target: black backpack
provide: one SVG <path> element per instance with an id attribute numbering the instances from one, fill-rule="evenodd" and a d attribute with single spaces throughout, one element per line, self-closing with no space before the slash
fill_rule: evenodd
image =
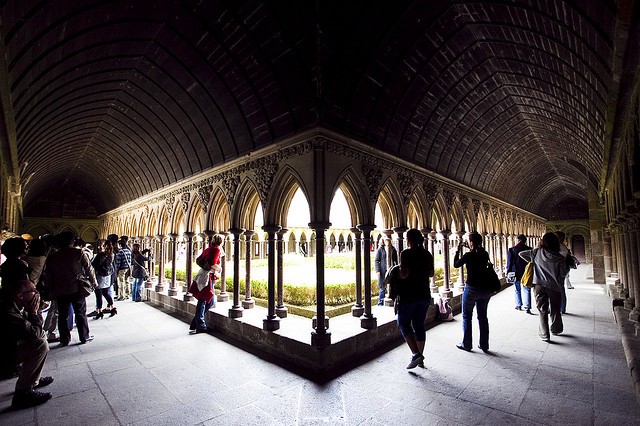
<path id="1" fill-rule="evenodd" d="M 99 253 L 94 259 L 93 264 L 96 275 L 101 276 L 111 276 L 115 272 L 115 268 L 113 264 L 113 260 L 108 257 L 105 253 Z"/>

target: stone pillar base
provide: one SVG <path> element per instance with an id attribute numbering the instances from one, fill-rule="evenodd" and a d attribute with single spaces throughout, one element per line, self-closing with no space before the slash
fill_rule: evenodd
<path id="1" fill-rule="evenodd" d="M 449 300 L 453 298 L 453 291 L 449 290 L 448 291 L 442 290 L 440 293 L 440 297 L 441 297 L 446 300 Z"/>
<path id="2" fill-rule="evenodd" d="M 153 282 L 150 280 L 149 280 L 145 282 L 144 287 L 145 288 L 153 288 Z"/>
<path id="3" fill-rule="evenodd" d="M 311 333 L 311 345 L 315 348 L 321 349 L 327 347 L 331 345 L 331 333 L 327 332 L 320 334 L 315 331 Z"/>
<path id="4" fill-rule="evenodd" d="M 624 303 L 624 308 L 628 310 L 630 310 L 634 309 L 635 304 L 633 299 L 625 298 Z"/>
<path id="5" fill-rule="evenodd" d="M 263 330 L 268 331 L 274 331 L 279 329 L 280 327 L 280 319 L 276 317 L 277 318 L 265 319 L 263 321 Z"/>
<path id="6" fill-rule="evenodd" d="M 286 318 L 288 315 L 288 311 L 287 307 L 283 306 L 284 307 L 276 307 L 276 315 L 280 318 Z"/>
<path id="7" fill-rule="evenodd" d="M 160 283 L 155 286 L 155 292 L 160 293 L 164 291 L 164 285 Z"/>
<path id="8" fill-rule="evenodd" d="M 242 300 L 241 304 L 244 309 L 252 309 L 255 305 L 255 300 L 253 299 L 244 299 L 246 300 Z"/>
<path id="9" fill-rule="evenodd" d="M 634 307 L 631 311 L 629 315 L 629 320 L 638 323 L 640 320 L 640 312 L 637 307 Z"/>
<path id="10" fill-rule="evenodd" d="M 217 301 L 222 302 L 227 302 L 229 299 L 229 294 L 228 292 L 224 292 L 217 295 Z"/>
<path id="11" fill-rule="evenodd" d="M 458 292 L 462 293 L 464 291 L 465 285 L 466 284 L 456 284 L 455 288 Z"/>
<path id="12" fill-rule="evenodd" d="M 169 296 L 176 296 L 178 295 L 178 291 L 177 288 L 169 288 L 168 293 Z"/>
<path id="13" fill-rule="evenodd" d="M 394 305 L 394 300 L 388 297 L 384 299 L 384 306 L 391 307 L 395 306 Z"/>
<path id="14" fill-rule="evenodd" d="M 364 307 L 360 305 L 354 305 L 352 308 L 352 316 L 357 317 L 361 317 L 364 313 Z"/>
<path id="15" fill-rule="evenodd" d="M 371 316 L 369 317 L 365 317 L 361 318 L 361 328 L 368 329 L 373 329 L 377 328 L 377 320 L 375 317 Z"/>
<path id="16" fill-rule="evenodd" d="M 439 293 L 439 287 L 436 285 L 431 285 L 430 287 L 430 291 L 432 294 L 436 294 Z"/>
<path id="17" fill-rule="evenodd" d="M 183 300 L 185 302 L 189 302 L 193 300 L 194 299 L 192 295 L 188 293 L 184 293 Z"/>
<path id="18" fill-rule="evenodd" d="M 239 318 L 243 316 L 243 310 L 245 310 L 241 307 L 231 307 L 233 308 L 229 309 L 229 317 L 232 318 Z"/>

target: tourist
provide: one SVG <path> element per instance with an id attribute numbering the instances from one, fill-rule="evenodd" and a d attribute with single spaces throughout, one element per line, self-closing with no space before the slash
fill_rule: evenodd
<path id="1" fill-rule="evenodd" d="M 95 319 L 100 319 L 104 317 L 104 312 L 102 308 L 103 304 L 103 296 L 107 303 L 107 310 L 112 318 L 118 313 L 114 303 L 110 288 L 112 284 L 112 276 L 115 270 L 114 263 L 113 245 L 110 240 L 105 240 L 101 248 L 98 246 L 98 252 L 92 262 L 95 272 L 97 282 L 97 286 L 95 291 L 96 299 L 96 310 Z"/>
<path id="2" fill-rule="evenodd" d="M 550 232 L 544 234 L 538 249 L 521 251 L 518 255 L 527 261 L 534 262 L 534 270 L 533 281 L 535 298 L 540 320 L 539 329 L 539 336 L 544 341 L 550 342 L 550 334 L 558 335 L 563 332 L 563 324 L 561 310 L 562 288 L 567 271 L 566 256 L 561 255 L 561 244 L 556 234 Z M 551 319 L 551 325 L 549 328 L 549 315 Z"/>
<path id="3" fill-rule="evenodd" d="M 127 241 L 126 237 L 121 237 L 118 241 L 118 246 L 120 249 L 116 254 L 116 269 L 118 276 L 118 300 L 124 300 L 128 299 L 131 292 L 131 287 L 128 283 L 127 278 L 131 271 L 131 251 L 127 245 Z"/>
<path id="4" fill-rule="evenodd" d="M 190 324 L 190 331 L 194 333 L 200 333 L 208 331 L 205 319 L 206 314 L 213 304 L 215 299 L 214 292 L 215 280 L 216 282 L 222 269 L 220 265 L 221 261 L 221 250 L 224 239 L 223 235 L 217 234 L 212 237 L 212 243 L 196 260 L 197 265 L 203 265 L 206 263 L 210 268 L 203 281 L 198 283 L 194 282 L 191 287 L 194 291 L 192 293 L 198 301 L 196 307 L 195 315 Z M 193 284 L 197 284 L 197 288 L 193 288 Z"/>
<path id="5" fill-rule="evenodd" d="M 424 237 L 418 229 L 409 229 L 406 234 L 408 248 L 401 252 L 399 265 L 400 271 L 399 276 L 400 280 L 397 286 L 397 323 L 400 331 L 412 353 L 411 360 L 406 369 L 410 369 L 420 366 L 424 368 L 424 350 L 426 339 L 425 319 L 431 300 L 429 280 L 434 274 L 434 263 L 433 256 L 423 246 Z"/>
<path id="6" fill-rule="evenodd" d="M 479 325 L 479 348 L 485 353 L 489 351 L 489 324 L 487 314 L 488 304 L 492 294 L 489 281 L 485 276 L 489 261 L 489 255 L 482 246 L 482 236 L 475 231 L 468 234 L 468 242 L 459 245 L 454 258 L 454 267 L 459 268 L 466 264 L 466 283 L 462 297 L 462 308 L 463 320 L 462 324 L 463 334 L 463 341 L 455 346 L 462 350 L 471 352 L 473 344 L 472 330 L 473 311 L 476 307 Z M 463 247 L 468 247 L 469 251 L 462 255 Z"/>
<path id="7" fill-rule="evenodd" d="M 383 306 L 386 292 L 385 279 L 387 270 L 398 263 L 398 256 L 397 251 L 391 243 L 391 238 L 385 237 L 380 240 L 380 245 L 376 253 L 374 266 L 378 279 L 379 293 L 378 306 Z M 387 265 L 388 261 L 388 251 L 391 250 L 391 265 Z"/>
<path id="8" fill-rule="evenodd" d="M 527 313 L 531 315 L 531 289 L 521 285 L 521 279 L 527 263 L 518 255 L 521 251 L 528 250 L 532 248 L 526 245 L 526 235 L 521 234 L 516 237 L 518 242 L 515 246 L 508 249 L 507 264 L 507 273 L 512 274 L 515 280 L 513 284 L 514 286 L 516 310 L 521 310 L 523 305 Z"/>
<path id="9" fill-rule="evenodd" d="M 0 277 L 3 286 L 7 285 L 13 282 L 23 280 L 28 280 L 31 269 L 28 264 L 23 258 L 26 256 L 27 250 L 27 241 L 20 237 L 13 237 L 8 239 L 2 244 L 1 251 L 5 257 L 5 261 L 0 266 Z"/>
<path id="10" fill-rule="evenodd" d="M 131 274 L 134 280 L 132 291 L 132 300 L 135 302 L 142 302 L 142 297 L 141 292 L 144 282 L 148 277 L 148 272 L 144 266 L 144 262 L 148 262 L 152 256 L 151 256 L 149 248 L 140 252 L 140 245 L 136 243 L 131 247 L 133 248 L 132 255 L 132 270 Z"/>

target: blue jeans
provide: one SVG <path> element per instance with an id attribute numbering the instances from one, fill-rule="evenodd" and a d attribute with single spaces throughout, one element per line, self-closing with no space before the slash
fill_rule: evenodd
<path id="1" fill-rule="evenodd" d="M 378 275 L 379 295 L 378 306 L 383 306 L 386 292 L 385 291 L 384 278 L 380 272 L 379 271 Z"/>
<path id="2" fill-rule="evenodd" d="M 515 281 L 514 286 L 516 307 L 521 307 L 524 305 L 525 309 L 531 309 L 531 289 L 527 287 L 521 285 L 521 281 Z M 521 295 L 522 292 L 522 297 Z"/>
<path id="3" fill-rule="evenodd" d="M 144 278 L 142 277 L 140 278 L 135 278 L 133 282 L 132 295 L 132 300 L 137 302 L 141 301 L 141 290 L 144 282 Z"/>
<path id="4" fill-rule="evenodd" d="M 205 317 L 206 312 L 210 309 L 216 299 L 214 297 L 209 304 L 199 299 L 196 306 L 196 311 L 193 319 L 190 326 L 191 330 L 201 329 L 202 330 L 206 330 L 207 328 Z"/>
<path id="5" fill-rule="evenodd" d="M 400 302 L 398 305 L 397 323 L 403 337 L 404 337 L 410 334 L 415 334 L 416 340 L 422 342 L 426 341 L 425 320 L 430 301 L 423 301 L 425 302 L 407 303 Z"/>
<path id="6" fill-rule="evenodd" d="M 462 300 L 463 326 L 463 337 L 462 346 L 467 349 L 472 349 L 472 324 L 473 310 L 477 305 L 477 313 L 479 324 L 480 337 L 479 341 L 479 345 L 482 350 L 489 350 L 489 325 L 487 315 L 488 304 L 491 297 L 490 292 L 475 289 L 467 285 L 464 290 Z"/>

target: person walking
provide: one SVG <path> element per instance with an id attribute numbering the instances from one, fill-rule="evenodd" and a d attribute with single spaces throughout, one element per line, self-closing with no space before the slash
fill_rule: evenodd
<path id="1" fill-rule="evenodd" d="M 540 320 L 539 329 L 539 336 L 543 341 L 550 342 L 550 333 L 556 335 L 563 333 L 563 325 L 561 309 L 562 290 L 565 277 L 567 272 L 566 257 L 561 254 L 561 246 L 560 241 L 555 233 L 550 232 L 544 234 L 537 249 L 521 251 L 518 255 L 525 260 L 534 263 L 534 270 L 533 281 L 535 298 Z M 549 327 L 549 315 L 552 319 Z"/>
<path id="2" fill-rule="evenodd" d="M 380 245 L 376 253 L 374 265 L 378 279 L 379 293 L 378 306 L 383 306 L 386 292 L 385 279 L 387 270 L 393 266 L 398 264 L 398 257 L 397 250 L 393 246 L 390 238 L 385 237 L 380 240 Z M 389 250 L 391 253 L 391 264 L 388 266 L 389 254 Z"/>
<path id="3" fill-rule="evenodd" d="M 459 349 L 470 352 L 472 351 L 472 329 L 473 311 L 476 307 L 479 326 L 479 349 L 486 353 L 489 351 L 489 325 L 487 313 L 489 301 L 492 295 L 486 275 L 486 269 L 490 260 L 487 252 L 482 246 L 482 236 L 475 231 L 468 234 L 468 242 L 459 245 L 454 258 L 454 267 L 459 268 L 466 264 L 466 283 L 462 297 L 463 331 L 463 339 L 461 343 L 455 346 Z M 468 247 L 469 251 L 462 255 L 463 247 Z"/>
<path id="4" fill-rule="evenodd" d="M 121 301 L 125 300 L 129 297 L 131 289 L 130 290 L 130 285 L 127 280 L 127 275 L 129 274 L 131 266 L 131 252 L 127 245 L 127 240 L 125 237 L 121 237 L 118 242 L 119 249 L 115 255 L 115 262 L 117 274 L 117 281 L 118 285 L 117 300 Z"/>
<path id="5" fill-rule="evenodd" d="M 556 231 L 555 233 L 558 238 L 560 242 L 560 254 L 564 256 L 567 264 L 567 270 L 562 287 L 561 309 L 561 313 L 564 314 L 566 313 L 567 301 L 566 289 L 574 289 L 570 281 L 570 262 L 573 266 L 573 257 L 569 249 L 565 244 L 566 238 L 566 234 L 561 231 Z"/>
<path id="6" fill-rule="evenodd" d="M 521 279 L 525 269 L 527 262 L 518 255 L 522 251 L 527 250 L 531 250 L 530 246 L 526 245 L 526 235 L 521 234 L 517 236 L 518 243 L 513 247 L 509 248 L 507 260 L 507 274 L 513 274 L 514 280 L 514 286 L 516 310 L 521 310 L 523 306 L 528 314 L 531 314 L 531 289 L 527 287 L 521 286 Z"/>
<path id="7" fill-rule="evenodd" d="M 411 359 L 406 369 L 412 369 L 418 366 L 424 367 L 424 350 L 426 339 L 425 321 L 428 308 L 431 302 L 431 297 L 428 279 L 434 275 L 434 258 L 423 246 L 424 237 L 418 229 L 409 229 L 406 234 L 407 248 L 401 252 L 399 268 L 399 283 L 393 286 L 397 288 L 397 323 L 401 333 L 412 353 Z"/>

